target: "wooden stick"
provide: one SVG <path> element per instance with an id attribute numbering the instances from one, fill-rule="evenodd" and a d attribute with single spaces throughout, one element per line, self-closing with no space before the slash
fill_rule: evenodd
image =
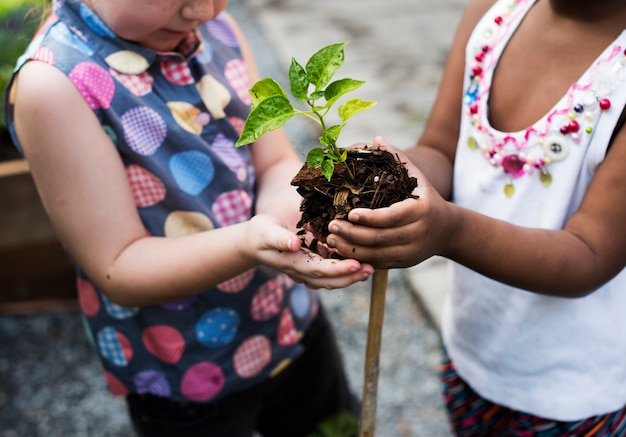
<path id="1" fill-rule="evenodd" d="M 0 177 L 5 177 L 28 173 L 29 169 L 28 165 L 25 159 L 17 159 L 13 160 L 0 162 Z"/>
<path id="2" fill-rule="evenodd" d="M 379 368 L 379 361 L 381 342 L 381 338 L 385 306 L 385 300 L 388 278 L 388 270 L 375 270 L 372 279 L 367 341 L 361 411 L 360 437 L 374 437 L 376 423 L 377 395 Z"/>

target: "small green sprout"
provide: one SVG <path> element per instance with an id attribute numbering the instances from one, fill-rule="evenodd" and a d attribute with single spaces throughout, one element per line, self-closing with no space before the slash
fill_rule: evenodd
<path id="1" fill-rule="evenodd" d="M 311 109 L 301 110 L 294 108 L 282 86 L 272 78 L 265 78 L 255 83 L 249 91 L 252 97 L 252 109 L 246 120 L 241 136 L 234 146 L 238 147 L 254 142 L 266 132 L 280 128 L 297 113 L 313 120 L 322 127 L 322 135 L 318 138 L 322 146 L 314 148 L 308 152 L 306 160 L 308 167 L 321 168 L 321 173 L 330 181 L 336 165 L 345 162 L 348 153 L 337 146 L 337 140 L 348 119 L 357 113 L 372 107 L 378 102 L 353 98 L 340 105 L 337 110 L 341 123 L 328 126 L 325 118 L 333 105 L 344 95 L 361 87 L 365 82 L 347 78 L 331 81 L 336 72 L 344 64 L 344 48 L 347 42 L 327 46 L 315 53 L 303 67 L 293 57 L 289 70 L 290 92 L 301 103 L 305 102 Z"/>

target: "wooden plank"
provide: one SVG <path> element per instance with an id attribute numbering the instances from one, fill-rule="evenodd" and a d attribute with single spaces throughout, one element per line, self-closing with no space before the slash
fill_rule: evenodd
<path id="1" fill-rule="evenodd" d="M 0 316 L 7 315 L 15 316 L 16 315 L 30 315 L 44 312 L 59 311 L 78 311 L 80 308 L 77 298 L 71 299 L 67 299 L 45 299 L 25 301 L 7 302 L 0 302 Z"/>
<path id="2" fill-rule="evenodd" d="M 11 161 L 0 162 L 0 177 L 6 177 L 28 173 L 29 171 L 28 162 L 24 159 L 9 160 Z"/>

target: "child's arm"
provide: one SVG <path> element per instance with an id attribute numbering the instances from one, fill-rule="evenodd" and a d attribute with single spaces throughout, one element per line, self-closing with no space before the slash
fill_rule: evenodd
<path id="1" fill-rule="evenodd" d="M 416 193 L 421 199 L 410 199 L 380 210 L 353 210 L 348 221 L 332 221 L 328 242 L 345 255 L 353 256 L 378 268 L 408 267 L 435 255 L 445 256 L 496 280 L 518 287 L 546 294 L 561 296 L 581 296 L 591 292 L 621 271 L 626 263 L 626 201 L 626 173 L 622 170 L 626 162 L 626 131 L 623 127 L 616 137 L 604 162 L 600 167 L 579 209 L 561 230 L 552 231 L 522 228 L 463 209 L 446 201 L 450 195 L 454 155 L 458 136 L 463 74 L 464 50 L 469 33 L 492 0 L 473 0 L 469 5 L 461 21 L 433 110 L 418 146 L 404 152 L 420 168 L 410 167 L 419 181 Z M 385 143 L 381 138 L 374 143 Z"/>
<path id="2" fill-rule="evenodd" d="M 371 268 L 354 261 L 325 260 L 302 253 L 298 239 L 277 220 L 265 215 L 244 223 L 179 238 L 148 237 L 139 218 L 123 165 L 116 149 L 91 110 L 69 79 L 53 67 L 39 62 L 29 62 L 21 70 L 16 87 L 15 117 L 17 133 L 27 158 L 44 206 L 59 237 L 95 284 L 115 302 L 125 306 L 148 305 L 175 299 L 201 291 L 258 265 L 264 263 L 285 271 L 297 280 L 315 287 L 342 287 L 366 277 Z"/>
<path id="3" fill-rule="evenodd" d="M 435 255 L 445 256 L 491 278 L 513 286 L 544 294 L 568 297 L 579 297 L 591 293 L 621 271 L 626 264 L 626 227 L 624 223 L 626 215 L 626 173 L 623 169 L 626 162 L 626 129 L 622 128 L 598 170 L 579 208 L 567 222 L 562 230 L 546 230 L 521 227 L 465 209 L 444 200 L 416 168 L 410 167 L 422 182 L 415 192 L 421 198 L 406 200 L 386 208 L 374 210 L 358 209 L 351 212 L 348 221 L 334 221 L 329 225 L 333 234 L 328 237 L 329 245 L 338 249 L 339 253 L 353 256 L 378 268 L 408 267 Z"/>

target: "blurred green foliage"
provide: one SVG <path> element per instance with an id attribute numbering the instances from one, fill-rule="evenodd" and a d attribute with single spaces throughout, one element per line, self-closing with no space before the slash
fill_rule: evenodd
<path id="1" fill-rule="evenodd" d="M 346 412 L 335 416 L 333 416 L 320 423 L 314 433 L 308 435 L 307 437 L 353 437 L 357 436 L 359 429 L 358 419 Z"/>
<path id="2" fill-rule="evenodd" d="M 4 106 L 6 86 L 15 66 L 17 60 L 25 50 L 42 21 L 44 8 L 49 4 L 47 0 L 0 0 L 0 95 L 2 99 L 0 105 L 0 129 L 5 129 L 4 112 Z"/>
<path id="3" fill-rule="evenodd" d="M 1 18 L 14 11 L 21 8 L 28 7 L 37 7 L 42 5 L 43 1 L 41 0 L 3 0 L 0 4 L 0 18 Z"/>

